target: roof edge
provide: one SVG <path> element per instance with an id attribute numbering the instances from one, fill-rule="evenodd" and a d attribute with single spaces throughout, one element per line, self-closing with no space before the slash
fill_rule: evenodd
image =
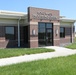
<path id="1" fill-rule="evenodd" d="M 9 15 L 7 14 L 14 15 L 24 15 L 28 14 L 24 12 L 20 12 L 12 11 L 0 10 L 0 14 L 5 14 Z"/>
<path id="2" fill-rule="evenodd" d="M 76 19 L 66 18 L 60 18 L 61 21 L 72 22 L 76 22 Z"/>

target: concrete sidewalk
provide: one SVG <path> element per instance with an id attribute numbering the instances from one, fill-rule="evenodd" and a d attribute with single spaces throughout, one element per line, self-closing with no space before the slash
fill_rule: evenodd
<path id="1" fill-rule="evenodd" d="M 51 47 L 45 47 L 43 48 L 55 49 L 55 52 L 50 52 L 37 54 L 26 55 L 22 56 L 12 57 L 8 58 L 4 58 L 0 59 L 0 66 L 2 66 L 14 64 L 24 62 L 28 62 L 41 59 L 53 58 L 54 57 L 66 56 L 74 54 L 76 54 L 76 50 L 73 50 L 61 47 L 53 46 L 49 46 Z"/>

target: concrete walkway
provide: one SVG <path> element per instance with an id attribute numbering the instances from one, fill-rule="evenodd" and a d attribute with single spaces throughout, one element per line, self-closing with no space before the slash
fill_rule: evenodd
<path id="1" fill-rule="evenodd" d="M 24 62 L 28 62 L 41 59 L 53 58 L 54 57 L 66 56 L 74 54 L 76 54 L 76 50 L 73 50 L 61 47 L 53 46 L 49 46 L 51 47 L 45 47 L 43 48 L 55 49 L 55 52 L 50 52 L 37 54 L 26 55 L 22 56 L 12 57 L 8 58 L 4 58 L 0 59 L 0 66 L 2 66 L 14 64 Z"/>

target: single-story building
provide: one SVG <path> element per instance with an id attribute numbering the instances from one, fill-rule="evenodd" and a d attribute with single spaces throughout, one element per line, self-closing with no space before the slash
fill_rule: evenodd
<path id="1" fill-rule="evenodd" d="M 45 9 L 42 8 L 28 7 L 28 12 L 26 13 L 20 12 L 4 11 L 0 11 L 0 48 L 16 47 L 27 47 L 32 48 L 44 46 L 59 46 L 64 44 L 73 43 L 74 37 L 75 36 L 74 31 L 74 24 L 76 20 L 67 18 L 63 16 L 60 16 L 60 14 L 59 10 Z"/>

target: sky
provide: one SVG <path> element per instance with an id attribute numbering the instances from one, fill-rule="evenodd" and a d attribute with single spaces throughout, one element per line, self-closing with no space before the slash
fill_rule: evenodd
<path id="1" fill-rule="evenodd" d="M 34 7 L 38 7 L 42 8 L 53 9 L 60 10 L 60 15 L 62 16 L 66 16 L 68 18 L 76 19 L 76 0 L 0 0 L 0 10 L 4 10 L 13 11 L 23 12 L 27 12 L 27 7 L 31 6 Z M 76 28 L 75 26 L 75 30 L 76 32 Z M 75 25 L 76 27 L 76 22 Z"/>

